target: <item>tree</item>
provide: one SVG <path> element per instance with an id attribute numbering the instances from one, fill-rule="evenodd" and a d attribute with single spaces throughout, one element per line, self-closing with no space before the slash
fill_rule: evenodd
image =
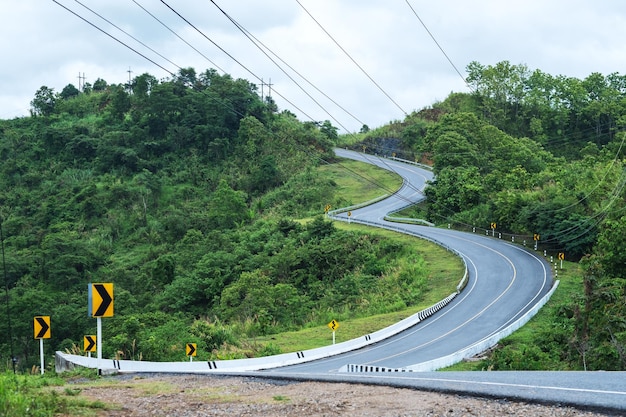
<path id="1" fill-rule="evenodd" d="M 223 178 L 219 183 L 217 188 L 210 198 L 207 215 L 212 228 L 225 229 L 233 228 L 250 219 L 243 192 L 234 191 Z"/>
<path id="2" fill-rule="evenodd" d="M 60 98 L 62 99 L 66 99 L 74 97 L 79 95 L 80 91 L 72 84 L 68 84 L 68 85 L 64 87 L 60 94 Z"/>
<path id="3" fill-rule="evenodd" d="M 54 112 L 57 98 L 55 93 L 53 89 L 46 86 L 41 86 L 37 91 L 34 98 L 30 103 L 32 108 L 30 113 L 34 116 L 49 116 Z"/>
<path id="4" fill-rule="evenodd" d="M 93 87 L 93 91 L 99 92 L 104 91 L 107 87 L 108 85 L 106 81 L 100 78 L 99 78 L 94 82 Z"/>
<path id="5" fill-rule="evenodd" d="M 330 121 L 329 120 L 325 120 L 322 124 L 320 128 L 320 131 L 330 140 L 334 143 L 336 143 L 338 138 L 338 133 L 337 135 L 338 128 L 332 125 Z"/>
<path id="6" fill-rule="evenodd" d="M 116 86 L 113 90 L 111 94 L 111 99 L 108 108 L 112 117 L 116 120 L 123 120 L 125 114 L 130 110 L 131 106 L 130 98 L 128 94 L 125 89 L 120 86 Z"/>

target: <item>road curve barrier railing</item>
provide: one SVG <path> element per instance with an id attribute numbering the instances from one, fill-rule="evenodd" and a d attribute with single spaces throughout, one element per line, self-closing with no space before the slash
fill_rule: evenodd
<path id="1" fill-rule="evenodd" d="M 380 366 L 348 364 L 339 369 L 339 372 L 356 373 L 401 372 L 432 372 L 455 364 L 472 357 L 493 347 L 502 339 L 510 335 L 528 322 L 548 301 L 559 285 L 558 279 L 547 294 L 525 314 L 506 328 L 468 347 L 446 356 L 429 361 L 416 364 L 400 368 L 393 368 Z"/>
<path id="2" fill-rule="evenodd" d="M 350 221 L 396 231 L 428 240 L 445 248 L 462 259 L 465 269 L 464 275 L 457 287 L 455 292 L 432 306 L 414 314 L 388 327 L 355 339 L 319 348 L 264 357 L 244 359 L 179 362 L 157 362 L 116 359 L 101 359 L 65 353 L 57 350 L 55 363 L 57 372 L 62 372 L 77 366 L 98 369 L 103 373 L 146 372 L 195 373 L 226 372 L 244 372 L 277 368 L 321 359 L 359 349 L 384 340 L 414 326 L 437 312 L 450 303 L 465 286 L 468 280 L 468 270 L 466 260 L 458 251 L 442 243 L 416 233 L 410 233 L 390 225 L 362 220 L 343 218 L 336 215 L 370 205 L 389 197 L 386 195 L 364 203 L 331 211 L 327 214 L 331 218 L 343 221 Z"/>
<path id="3" fill-rule="evenodd" d="M 455 292 L 429 308 L 422 310 L 390 326 L 375 332 L 347 341 L 319 348 L 302 351 L 257 358 L 228 360 L 220 360 L 185 362 L 160 362 L 106 359 L 100 359 L 56 351 L 55 365 L 57 373 L 72 369 L 77 366 L 98 369 L 105 373 L 155 372 L 176 373 L 243 372 L 276 368 L 325 358 L 358 349 L 382 341 L 407 329 L 423 321 L 447 305 L 456 297 L 457 293 Z"/>

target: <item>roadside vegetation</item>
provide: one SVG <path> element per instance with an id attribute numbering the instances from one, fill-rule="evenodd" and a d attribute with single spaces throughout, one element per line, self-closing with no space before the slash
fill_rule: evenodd
<path id="1" fill-rule="evenodd" d="M 0 218 L 4 240 L 5 291 L 1 300 L 11 320 L 0 320 L 2 366 L 10 370 L 12 354 L 21 374 L 38 365 L 38 343 L 33 338 L 33 316 L 51 316 L 52 338 L 44 343 L 48 365 L 57 349 L 81 353 L 83 336 L 94 333 L 95 323 L 85 312 L 88 282 L 112 282 L 115 286 L 115 316 L 104 320 L 104 356 L 125 359 L 171 361 L 185 360 L 184 343 L 197 342 L 200 359 L 224 359 L 275 354 L 329 343 L 328 321 L 335 319 L 341 324 L 336 336 L 343 340 L 384 327 L 449 295 L 461 277 L 459 260 L 440 255 L 439 249 L 407 237 L 331 221 L 324 216 L 325 207 L 337 208 L 377 198 L 400 186 L 397 177 L 367 165 L 337 160 L 331 148 L 338 146 L 432 165 L 436 178 L 426 190 L 427 202 L 396 215 L 425 219 L 440 226 L 485 232 L 494 224 L 507 239 L 532 242 L 537 235 L 539 248 L 554 257 L 564 253 L 567 266 L 559 290 L 540 315 L 521 331 L 506 339 L 477 369 L 626 369 L 626 239 L 624 150 L 626 114 L 626 78 L 618 74 L 592 74 L 583 80 L 552 75 L 503 61 L 491 67 L 472 62 L 467 69 L 473 94 L 453 93 L 443 101 L 381 127 L 364 126 L 358 134 L 341 136 L 331 122 L 301 122 L 290 111 L 278 109 L 271 97 L 261 100 L 254 84 L 209 70 L 199 73 L 189 67 L 167 81 L 142 73 L 128 87 L 99 80 L 79 91 L 70 84 L 59 93 L 42 85 L 32 100 L 32 117 L 0 121 Z"/>
<path id="2" fill-rule="evenodd" d="M 73 416 L 95 416 L 100 412 L 107 409 L 106 405 L 99 401 L 89 401 L 76 396 L 81 392 L 66 384 L 67 378 L 74 378 L 78 376 L 84 379 L 80 371 L 65 375 L 63 379 L 57 376 L 41 375 L 17 375 L 10 372 L 0 373 L 0 414 L 4 417 L 50 417 L 62 415 Z"/>

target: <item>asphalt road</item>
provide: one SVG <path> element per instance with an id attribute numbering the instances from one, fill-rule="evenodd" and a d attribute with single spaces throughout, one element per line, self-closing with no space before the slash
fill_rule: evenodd
<path id="1" fill-rule="evenodd" d="M 387 340 L 365 348 L 312 363 L 293 366 L 292 369 L 304 369 L 315 372 L 325 372 L 336 371 L 346 364 L 370 365 L 391 368 L 403 368 L 452 354 L 477 343 L 504 329 L 524 314 L 549 292 L 553 283 L 549 264 L 539 256 L 518 246 L 491 237 L 425 226 L 395 223 L 384 220 L 387 213 L 412 204 L 423 198 L 422 190 L 433 174 L 429 171 L 402 163 L 337 149 L 338 156 L 362 160 L 399 173 L 405 180 L 402 188 L 391 197 L 375 204 L 351 211 L 351 221 L 358 221 L 381 227 L 390 228 L 438 242 L 459 252 L 465 260 L 469 274 L 469 280 L 465 289 L 446 307 L 415 326 Z M 335 216 L 348 221 L 346 212 Z"/>
<path id="2" fill-rule="evenodd" d="M 402 372 L 407 367 L 450 354 L 485 339 L 509 325 L 526 312 L 551 289 L 553 282 L 550 266 L 539 254 L 493 237 L 431 227 L 393 223 L 385 220 L 386 215 L 420 200 L 426 182 L 432 178 L 432 172 L 398 162 L 338 149 L 338 156 L 365 161 L 396 172 L 404 178 L 405 182 L 400 191 L 387 199 L 367 207 L 351 210 L 350 221 L 359 221 L 381 227 L 390 228 L 432 240 L 457 250 L 466 262 L 469 274 L 469 284 L 453 302 L 430 318 L 387 340 L 359 350 L 312 362 L 276 369 L 270 372 L 273 377 L 292 379 L 369 383 L 511 399 L 570 405 L 619 413 L 626 412 L 626 372 Z M 340 371 L 345 364 L 382 366 L 392 372 L 345 373 Z M 348 217 L 345 212 L 335 215 L 347 221 Z"/>
<path id="3" fill-rule="evenodd" d="M 57 352 L 57 371 L 71 364 L 100 369 L 108 372 L 201 373 L 246 375 L 264 378 L 376 384 L 547 403 L 572 405 L 577 407 L 607 410 L 616 415 L 626 415 L 626 372 L 415 372 L 420 366 L 489 341 L 531 309 L 549 292 L 554 283 L 549 264 L 537 253 L 493 237 L 439 228 L 387 222 L 384 215 L 420 200 L 427 181 L 432 179 L 432 172 L 406 164 L 337 149 L 338 155 L 373 163 L 396 172 L 406 180 L 401 190 L 385 200 L 366 207 L 352 209 L 350 220 L 392 229 L 434 241 L 455 251 L 467 263 L 468 284 L 446 307 L 402 332 L 359 349 L 307 362 L 302 352 L 280 355 L 292 365 L 262 371 L 250 371 L 254 369 L 267 369 L 273 357 L 242 360 L 242 368 L 237 369 L 236 361 L 182 362 L 148 362 L 89 358 Z M 342 220 L 349 220 L 345 212 L 332 214 Z M 377 366 L 387 372 L 375 372 Z M 370 369 L 366 372 L 357 371 L 363 368 Z"/>

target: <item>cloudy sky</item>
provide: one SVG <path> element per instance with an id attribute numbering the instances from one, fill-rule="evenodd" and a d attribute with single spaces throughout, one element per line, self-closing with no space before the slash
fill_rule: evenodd
<path id="1" fill-rule="evenodd" d="M 358 131 L 363 124 L 376 127 L 442 100 L 451 92 L 468 92 L 462 79 L 431 37 L 430 33 L 464 77 L 466 65 L 473 61 L 491 65 L 504 60 L 552 74 L 584 78 L 593 72 L 626 74 L 626 2 L 622 0 L 537 0 L 515 1 L 493 0 L 228 0 L 29 0 L 5 1 L 0 17 L 0 120 L 29 114 L 30 102 L 38 88 L 45 85 L 59 92 L 69 83 L 79 86 L 79 73 L 91 84 L 100 77 L 110 83 L 125 83 L 129 78 L 147 72 L 159 78 L 167 78 L 181 67 L 194 67 L 199 73 L 212 67 L 261 86 L 261 79 L 272 84 L 272 94 L 280 109 L 290 109 L 303 120 L 329 120 L 342 131 Z M 266 46 L 282 70 L 247 39 L 217 6 Z M 58 2 L 165 68 L 153 64 L 60 6 Z M 92 10 L 158 53 L 153 52 L 96 15 Z M 286 64 L 303 76 L 296 75 Z"/>

